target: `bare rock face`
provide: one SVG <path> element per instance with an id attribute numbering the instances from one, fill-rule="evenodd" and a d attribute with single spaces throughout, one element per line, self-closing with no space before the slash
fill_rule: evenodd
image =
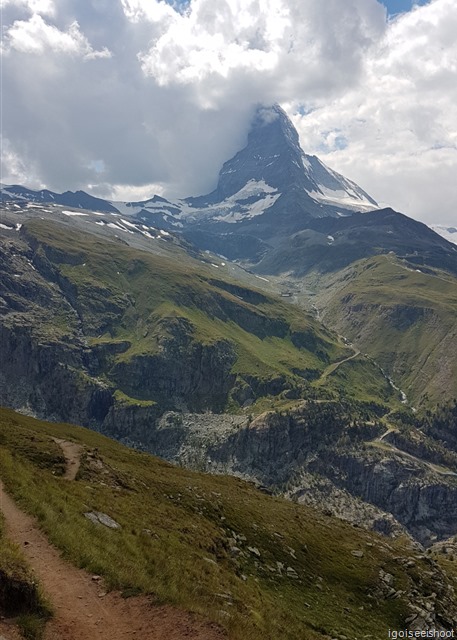
<path id="1" fill-rule="evenodd" d="M 349 408 L 344 409 L 339 405 L 310 402 L 299 409 L 282 414 L 270 412 L 249 422 L 248 418 L 208 414 L 166 414 L 161 421 L 161 430 L 171 436 L 167 446 L 165 438 L 151 450 L 169 459 L 197 469 L 218 473 L 230 473 L 253 481 L 264 490 L 282 493 L 291 499 L 323 509 L 329 513 L 386 535 L 406 535 L 427 546 L 437 539 L 448 538 L 457 532 L 457 483 L 455 477 L 434 472 L 427 461 L 402 456 L 399 450 L 382 450 L 367 446 L 365 442 L 376 438 L 381 432 L 376 424 L 353 426 Z"/>
<path id="2" fill-rule="evenodd" d="M 215 411 L 220 410 L 225 405 L 228 394 L 234 382 L 234 377 L 231 373 L 231 368 L 237 356 L 230 342 L 222 340 L 206 345 L 195 340 L 192 335 L 192 330 L 188 322 L 181 318 L 174 320 L 167 337 L 160 339 L 158 353 L 138 355 L 126 362 L 116 364 L 111 373 L 113 381 L 119 383 L 133 397 L 155 397 L 163 408 L 187 407 L 195 411 L 201 411 L 210 408 Z"/>
<path id="3" fill-rule="evenodd" d="M 457 515 L 457 483 L 453 477 L 434 473 L 425 465 L 395 455 L 380 457 L 371 455 L 367 457 L 361 452 L 353 454 L 332 453 L 325 462 L 321 461 L 316 467 L 324 472 L 324 463 L 326 473 L 333 481 L 363 500 L 391 514 L 410 531 L 413 536 L 422 542 L 428 544 L 433 541 L 436 535 L 439 539 L 448 537 L 456 531 Z"/>
<path id="4" fill-rule="evenodd" d="M 112 401 L 104 383 L 83 374 L 93 366 L 93 356 L 80 329 L 77 313 L 54 282 L 50 282 L 40 274 L 32 262 L 33 253 L 25 243 L 4 242 L 0 248 L 2 297 L 5 302 L 0 318 L 0 342 L 2 346 L 2 367 L 0 373 L 0 385 L 4 403 L 33 414 L 47 416 L 82 424 L 88 424 L 106 414 Z"/>

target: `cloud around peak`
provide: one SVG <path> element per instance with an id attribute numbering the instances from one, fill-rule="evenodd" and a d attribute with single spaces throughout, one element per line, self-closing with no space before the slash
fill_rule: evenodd
<path id="1" fill-rule="evenodd" d="M 89 187 L 104 196 L 159 190 L 170 197 L 202 193 L 214 187 L 220 165 L 244 145 L 251 119 L 258 104 L 282 103 L 297 125 L 305 151 L 315 153 L 382 201 L 403 205 L 400 165 L 406 194 L 413 184 L 430 199 L 430 191 L 418 183 L 419 166 L 429 171 L 435 161 L 433 180 L 449 198 L 453 193 L 445 172 L 457 166 L 452 150 L 455 115 L 455 67 L 454 24 L 457 12 L 452 0 L 437 0 L 388 22 L 385 7 L 375 0 L 308 0 L 193 0 L 179 12 L 167 3 L 154 0 L 93 0 L 84 4 L 71 0 L 6 0 L 4 11 L 4 139 L 3 182 L 22 181 L 59 190 Z M 427 215 L 419 196 L 410 200 L 410 214 Z"/>

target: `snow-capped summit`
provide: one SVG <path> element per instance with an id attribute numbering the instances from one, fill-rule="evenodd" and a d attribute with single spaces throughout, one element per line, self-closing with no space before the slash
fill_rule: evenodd
<path id="1" fill-rule="evenodd" d="M 328 168 L 315 156 L 307 156 L 300 147 L 298 134 L 289 118 L 278 104 L 271 107 L 258 107 L 248 137 L 247 145 L 232 158 L 224 164 L 220 172 L 217 188 L 208 195 L 187 199 L 188 204 L 197 209 L 204 209 L 234 198 L 243 193 L 248 184 L 266 185 L 270 193 L 274 191 L 279 196 L 287 194 L 289 203 L 291 193 L 295 193 L 307 213 L 315 217 L 326 215 L 337 215 L 337 211 L 329 210 L 322 211 L 315 207 L 315 203 L 340 207 L 350 212 L 356 210 L 363 211 L 377 208 L 377 204 L 370 196 L 354 183 Z M 266 203 L 270 207 L 272 202 L 268 199 Z"/>
<path id="2" fill-rule="evenodd" d="M 264 237 L 271 237 L 279 233 L 291 233 L 303 229 L 308 221 L 316 218 L 345 216 L 357 211 L 367 211 L 377 208 L 376 202 L 357 185 L 329 168 L 315 156 L 306 155 L 300 146 L 298 134 L 290 119 L 278 104 L 268 107 L 259 107 L 255 114 L 245 147 L 223 165 L 216 189 L 209 194 L 171 202 L 157 195 L 143 201 L 121 202 L 101 200 L 81 191 L 59 194 L 46 190 L 35 191 L 18 185 L 2 186 L 1 199 L 69 206 L 133 216 L 159 228 L 178 230 L 182 228 L 214 226 L 228 224 L 233 232 L 239 225 L 243 234 L 248 226 L 254 224 L 259 233 L 265 227 Z"/>

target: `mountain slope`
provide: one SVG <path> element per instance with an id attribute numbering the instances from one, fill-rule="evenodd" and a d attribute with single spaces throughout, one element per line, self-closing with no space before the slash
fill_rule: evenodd
<path id="1" fill-rule="evenodd" d="M 47 540 L 33 519 L 21 510 L 5 492 L 0 479 L 2 495 L 1 509 L 8 531 L 8 538 L 20 547 L 25 560 L 31 569 L 24 576 L 8 575 L 1 588 L 11 597 L 16 576 L 21 590 L 16 596 L 15 609 L 9 601 L 4 609 L 0 603 L 0 610 L 8 615 L 21 614 L 19 625 L 22 629 L 24 638 L 35 640 L 54 638 L 61 640 L 86 640 L 91 637 L 100 640 L 120 640 L 133 639 L 137 634 L 145 640 L 180 640 L 189 633 L 197 640 L 224 640 L 227 636 L 218 625 L 205 622 L 175 607 L 154 605 L 153 599 L 146 597 L 127 598 L 116 592 L 108 593 L 100 576 L 91 575 L 71 565 Z M 26 602 L 27 585 L 31 592 L 37 591 L 39 581 L 39 591 L 43 592 L 52 610 L 40 612 L 39 606 Z M 11 621 L 5 637 L 11 638 Z"/>
<path id="2" fill-rule="evenodd" d="M 2 243 L 2 293 L 1 340 L 4 363 L 1 374 L 3 402 L 44 416 L 102 426 L 114 433 L 147 442 L 157 435 L 150 426 L 165 409 L 209 410 L 240 409 L 263 399 L 313 397 L 327 393 L 326 387 L 314 388 L 311 384 L 332 363 L 351 355 L 352 351 L 310 315 L 283 301 L 232 280 L 223 266 L 197 260 L 172 242 L 158 244 L 169 252 L 158 254 L 132 247 L 118 239 L 73 230 L 70 236 L 66 225 L 36 218 L 25 220 L 19 232 L 12 232 Z M 397 403 L 395 390 L 391 389 L 382 402 Z M 377 373 L 381 387 L 386 381 Z"/>
<path id="3" fill-rule="evenodd" d="M 307 229 L 292 235 L 270 250 L 254 268 L 258 273 L 271 274 L 291 273 L 296 277 L 306 276 L 309 272 L 325 273 L 337 271 L 363 258 L 375 255 L 393 253 L 419 268 L 428 266 L 445 269 L 457 275 L 457 247 L 440 236 L 424 224 L 388 208 L 335 219 L 328 217 L 308 222 Z"/>
<path id="4" fill-rule="evenodd" d="M 391 254 L 360 261 L 340 272 L 327 281 L 328 287 L 322 287 L 318 302 L 326 322 L 335 327 L 350 338 L 377 361 L 405 392 L 414 405 L 433 405 L 456 397 L 457 391 L 457 279 L 447 272 L 412 263 L 411 256 L 402 260 Z M 414 256 L 417 261 L 422 260 L 422 256 Z"/>
<path id="5" fill-rule="evenodd" d="M 129 450 L 93 432 L 67 425 L 44 423 L 0 409 L 0 474 L 10 494 L 30 513 L 36 516 L 44 532 L 71 562 L 101 577 L 106 590 L 119 589 L 126 595 L 142 593 L 155 595 L 159 602 L 173 604 L 221 625 L 231 640 L 292 639 L 304 637 L 315 640 L 331 637 L 385 637 L 389 629 L 453 628 L 457 615 L 457 605 L 449 581 L 439 567 L 404 540 L 387 540 L 290 502 L 265 495 L 235 478 L 205 476 L 174 467 L 148 455 Z M 83 449 L 81 470 L 74 482 L 63 479 L 63 458 L 55 438 L 77 442 Z M 84 513 L 108 514 L 120 527 L 114 530 L 92 522 Z"/>

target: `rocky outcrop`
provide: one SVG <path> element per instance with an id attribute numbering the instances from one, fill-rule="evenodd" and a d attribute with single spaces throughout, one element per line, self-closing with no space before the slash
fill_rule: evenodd
<path id="1" fill-rule="evenodd" d="M 230 372 L 236 359 L 236 354 L 231 343 L 225 340 L 220 340 L 207 344 L 203 344 L 193 338 L 191 325 L 183 319 L 173 319 L 173 333 L 159 339 L 157 353 L 140 354 L 116 363 L 111 370 L 110 375 L 113 382 L 128 394 L 134 397 L 153 398 L 165 409 L 177 408 L 201 411 L 208 409 L 215 411 L 222 410 L 226 403 L 229 392 L 235 382 L 235 376 Z"/>
<path id="2" fill-rule="evenodd" d="M 310 469 L 327 477 L 337 486 L 342 487 L 353 495 L 393 515 L 413 536 L 424 544 L 428 544 L 437 538 L 445 538 L 457 532 L 457 479 L 432 472 L 426 465 L 415 462 L 408 458 L 404 459 L 394 453 L 375 454 L 360 451 L 353 453 L 330 452 L 327 458 L 316 461 Z"/>
<path id="3" fill-rule="evenodd" d="M 186 466 L 215 473 L 230 473 L 250 480 L 270 491 L 281 493 L 293 500 L 318 507 L 334 515 L 387 535 L 409 535 L 426 545 L 457 533 L 457 477 L 434 471 L 428 462 L 401 455 L 401 451 L 378 448 L 367 444 L 376 440 L 384 430 L 379 423 L 359 423 L 353 419 L 350 408 L 335 403 L 307 402 L 298 409 L 282 413 L 269 412 L 251 421 L 243 417 L 206 414 L 165 414 L 160 423 L 161 430 L 169 434 L 169 441 L 164 437 L 150 449 L 156 453 Z"/>
<path id="4" fill-rule="evenodd" d="M 419 553 L 413 559 L 401 556 L 394 558 L 397 564 L 413 573 L 414 579 L 409 578 L 407 587 L 399 585 L 392 574 L 380 568 L 378 585 L 369 596 L 378 602 L 402 598 L 406 599 L 409 614 L 405 621 L 405 627 L 412 632 L 424 632 L 428 630 L 433 630 L 437 632 L 445 632 L 453 629 L 457 619 L 457 611 L 455 605 L 455 591 L 436 561 L 429 557 Z M 419 564 L 425 564 L 425 570 L 418 571 Z"/>

